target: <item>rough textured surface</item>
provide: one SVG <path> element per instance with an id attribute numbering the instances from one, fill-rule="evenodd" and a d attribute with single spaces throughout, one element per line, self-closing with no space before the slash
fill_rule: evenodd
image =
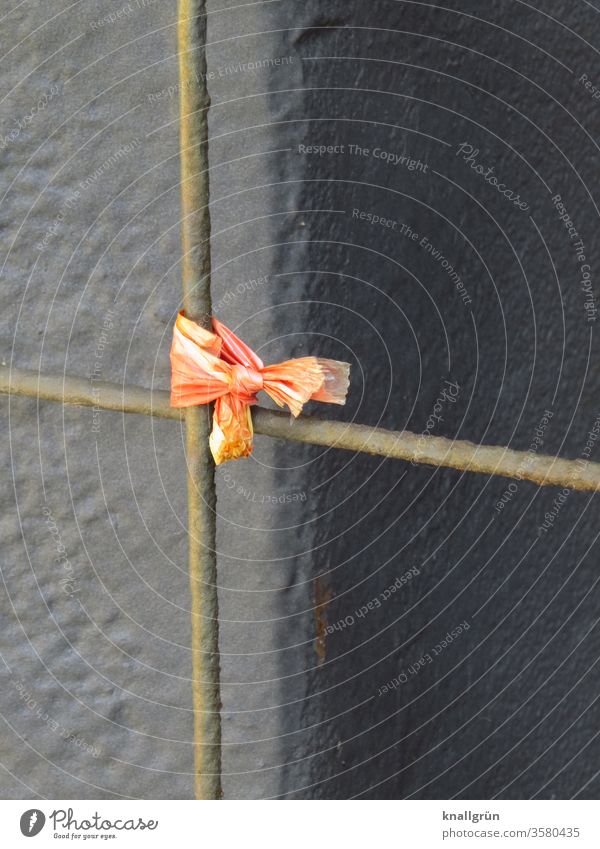
<path id="1" fill-rule="evenodd" d="M 412 2 L 212 3 L 209 24 L 214 301 L 217 312 L 268 360 L 316 351 L 353 362 L 350 405 L 334 417 L 527 449 L 541 431 L 544 452 L 582 458 L 597 416 L 597 349 L 581 284 L 582 265 L 598 268 L 596 188 L 599 104 L 581 74 L 593 83 L 599 15 L 589 4 L 566 2 L 487 4 L 457 0 L 445 6 Z M 593 797 L 597 795 L 597 498 L 517 484 L 342 453 L 258 438 L 254 458 L 218 469 L 224 790 L 227 797 Z M 192 796 L 192 736 L 183 433 L 175 422 L 66 409 L 15 398 L 2 404 L 9 486 L 2 504 L 1 693 L 1 796 L 188 798 Z M 180 302 L 177 108 L 174 3 L 69 3 L 22 4 L 2 22 L 11 34 L 3 66 L 2 155 L 3 358 L 16 364 L 167 387 L 169 331 Z M 473 170 L 463 143 L 529 207 L 522 210 Z M 559 193 L 585 245 L 583 264 L 552 200 Z M 45 93 L 49 100 L 11 140 L 6 137 Z M 443 395 L 446 380 L 460 388 L 454 401 Z M 459 290 L 443 260 L 457 270 L 466 289 Z M 305 152 L 314 145 L 334 146 L 322 155 Z M 130 6 L 113 24 L 101 18 Z M 375 149 L 414 160 L 388 160 Z"/>

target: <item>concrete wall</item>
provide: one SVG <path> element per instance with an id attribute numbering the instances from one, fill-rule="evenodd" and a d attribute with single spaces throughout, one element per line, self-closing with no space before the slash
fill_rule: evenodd
<path id="1" fill-rule="evenodd" d="M 210 2 L 211 173 L 215 310 L 268 360 L 316 352 L 352 362 L 353 378 L 348 407 L 308 410 L 333 417 L 582 458 L 598 417 L 594 299 L 580 285 L 584 265 L 598 268 L 596 188 L 599 104 L 593 92 L 598 13 L 585 3 L 485 4 L 460 0 L 449 8 L 409 2 L 275 2 L 244 5 Z M 218 469 L 220 583 L 225 795 L 231 798 L 561 797 L 597 795 L 597 525 L 592 497 L 445 471 L 258 438 L 253 458 Z M 6 480 L 2 514 L 0 791 L 5 798 L 190 798 L 192 737 L 183 436 L 177 424 L 13 399 L 2 403 Z M 169 336 L 180 301 L 175 2 L 52 2 L 8 12 L 0 126 L 2 153 L 3 360 L 18 365 L 167 388 Z M 552 199 L 559 193 L 579 235 L 571 238 Z M 514 194 L 509 198 L 485 180 L 495 175 Z M 587 260 L 576 260 L 579 237 Z"/>

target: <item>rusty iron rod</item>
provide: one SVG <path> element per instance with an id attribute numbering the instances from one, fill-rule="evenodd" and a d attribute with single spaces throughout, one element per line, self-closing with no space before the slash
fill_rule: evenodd
<path id="1" fill-rule="evenodd" d="M 194 720 L 195 795 L 197 799 L 212 800 L 221 798 L 221 725 L 220 674 L 216 548 L 216 503 L 214 467 L 208 444 L 212 410 L 211 406 L 188 408 L 185 414 L 188 491 L 188 523 L 192 632 L 192 675 Z M 178 54 L 179 60 L 181 208 L 183 306 L 187 315 L 206 328 L 211 328 L 211 272 L 208 149 L 208 113 L 210 102 L 207 85 L 206 46 L 207 20 L 205 0 L 178 0 Z"/>
<path id="2" fill-rule="evenodd" d="M 478 445 L 467 441 L 420 435 L 405 431 L 396 432 L 368 426 L 329 421 L 314 417 L 299 416 L 296 420 L 287 414 L 254 407 L 253 420 L 256 433 L 275 438 L 359 452 L 417 463 L 530 481 L 538 485 L 557 486 L 583 491 L 600 490 L 600 464 L 583 460 L 568 460 L 495 446 Z M 95 381 L 61 375 L 41 375 L 35 371 L 0 367 L 0 393 L 8 393 L 126 413 L 136 413 L 180 421 L 185 413 L 169 406 L 169 391 L 151 390 L 137 386 Z"/>
<path id="3" fill-rule="evenodd" d="M 77 406 L 94 407 L 101 410 L 147 415 L 162 418 L 181 420 L 185 418 L 183 410 L 169 407 L 169 393 L 165 391 L 154 391 L 131 384 L 122 384 L 63 374 L 42 374 L 35 370 L 15 368 L 0 364 L 0 393 L 18 396 L 25 396 Z"/>

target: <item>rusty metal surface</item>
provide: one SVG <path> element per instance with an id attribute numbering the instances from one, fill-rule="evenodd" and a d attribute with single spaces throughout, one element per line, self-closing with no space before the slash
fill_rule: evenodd
<path id="1" fill-rule="evenodd" d="M 258 407 L 252 410 L 255 433 L 274 438 L 358 452 L 420 464 L 529 481 L 540 486 L 564 487 L 580 491 L 595 491 L 600 489 L 600 464 L 589 461 L 563 459 L 497 446 L 478 445 L 468 441 L 421 435 L 405 431 L 391 431 L 380 428 L 304 416 L 293 419 L 290 415 Z M 135 386 L 122 386 L 105 382 L 95 384 L 96 395 L 86 379 L 60 376 L 41 376 L 30 370 L 18 370 L 0 366 L 0 393 L 10 393 L 87 406 L 97 406 L 126 413 L 139 413 L 170 419 L 181 420 L 183 413 L 169 406 L 169 393 L 163 390 L 150 390 Z"/>
<path id="2" fill-rule="evenodd" d="M 535 231 L 516 227 L 538 319 L 532 344 L 529 290 L 516 284 L 521 272 L 476 209 L 430 175 L 434 166 L 483 198 L 485 188 L 452 153 L 444 158 L 435 139 L 472 142 L 531 193 L 534 185 L 493 132 L 528 154 L 555 191 L 568 194 L 583 220 L 597 266 L 592 210 L 567 167 L 511 108 L 518 103 L 544 130 L 564 128 L 564 151 L 579 170 L 595 173 L 583 135 L 535 83 L 548 86 L 590 131 L 598 123 L 597 105 L 576 80 L 592 59 L 579 41 L 522 4 L 504 8 L 463 0 L 451 11 L 416 4 L 309 1 L 304 4 L 211 4 L 212 39 L 213 101 L 212 188 L 215 310 L 228 324 L 244 324 L 249 341 L 278 345 L 281 327 L 312 349 L 313 340 L 299 335 L 306 327 L 352 346 L 369 388 L 362 404 L 357 370 L 352 403 L 338 418 L 419 432 L 433 407 L 445 359 L 444 336 L 430 306 L 439 303 L 451 342 L 453 378 L 461 383 L 461 400 L 436 433 L 527 447 L 545 406 L 557 399 L 543 451 L 577 457 L 596 416 L 596 348 L 582 344 L 581 295 L 570 275 L 570 245 L 550 223 L 544 192 L 533 192 L 535 215 L 557 264 L 566 299 L 558 309 L 554 273 Z M 573 494 L 561 509 L 558 525 L 531 551 L 534 534 L 559 493 L 489 478 L 374 461 L 304 444 L 258 438 L 254 459 L 218 470 L 220 553 L 226 795 L 459 795 L 467 785 L 482 798 L 504 793 L 568 792 L 594 774 L 593 672 L 595 605 L 597 570 L 595 499 Z M 52 786 L 65 796 L 79 796 L 77 780 L 95 780 L 85 793 L 183 794 L 192 787 L 188 609 L 168 617 L 170 601 L 188 600 L 185 549 L 182 446 L 178 430 L 159 418 L 106 413 L 97 455 L 86 431 L 91 411 L 11 399 L 9 423 L 18 500 L 42 597 L 111 684 L 112 693 L 56 642 L 53 623 L 34 600 L 18 531 L 3 519 L 4 572 L 23 627 L 59 680 L 32 664 L 25 680 L 104 750 L 99 761 L 73 758 L 73 747 L 51 745 L 23 714 L 12 687 L 4 687 L 3 712 L 40 751 L 32 754 L 18 740 L 7 742 L 5 786 L 23 798 Z M 157 94 L 175 82 L 175 16 L 171 4 L 154 3 L 143 16 L 156 39 L 143 40 L 142 14 L 98 29 L 94 8 L 49 23 L 34 40 L 25 37 L 65 4 L 23 8 L 10 60 L 19 99 L 8 103 L 6 125 L 30 111 L 32 90 L 76 73 L 75 79 L 5 152 L 9 180 L 45 141 L 2 209 L 9 239 L 21 233 L 7 264 L 4 350 L 14 362 L 47 371 L 86 373 L 104 315 L 122 282 L 123 295 L 103 366 L 103 378 L 152 386 L 168 385 L 168 332 L 179 304 L 177 223 L 177 97 Z M 39 482 L 46 487 L 81 576 L 103 567 L 128 615 L 146 615 L 150 640 L 87 588 L 93 622 L 64 614 L 52 579 L 52 551 L 36 533 Z M 475 304 L 477 351 L 462 303 L 420 248 L 350 219 L 354 206 L 406 222 L 429 236 L 460 270 Z M 465 648 L 385 699 L 364 700 L 404 665 L 413 664 L 446 630 L 491 601 Z M 140 134 L 146 147 L 137 169 L 126 156 L 66 212 L 59 236 L 32 270 L 36 242 L 68 200 L 73 179 L 84 179 L 123 143 Z M 408 172 L 369 158 L 299 156 L 298 143 L 375 146 L 431 162 L 429 175 Z M 339 619 L 366 603 L 415 563 L 421 575 L 384 609 L 353 630 L 330 633 Z M 457 237 L 421 205 L 440 197 L 444 214 L 467 231 L 500 283 L 502 314 L 483 270 Z M 581 34 L 593 24 L 591 9 L 557 0 L 555 12 Z M 132 510 L 126 475 L 133 452 L 138 455 L 141 510 Z M 22 634 L 5 628 L 10 665 L 24 654 Z M 270 57 L 294 60 L 260 72 L 244 72 L 241 64 Z M 124 575 L 116 544 L 125 546 L 145 579 Z M 107 663 L 106 637 L 128 653 L 129 666 Z M 387 350 L 394 368 L 390 397 L 381 378 Z M 154 556 L 146 522 L 172 557 Z M 151 162 L 158 166 L 123 196 L 119 192 Z M 64 481 L 63 447 L 72 474 L 73 510 Z M 169 601 L 158 604 L 143 582 L 161 585 Z M 271 272 L 266 282 L 238 294 L 237 285 Z M 36 438 L 46 466 L 40 478 L 33 470 Z M 272 496 L 306 495 L 296 511 Z M 75 680 L 83 708 L 60 689 Z M 90 722 L 88 705 L 115 722 Z M 285 422 L 264 417 L 274 437 Z M 553 53 L 578 73 L 562 74 Z M 565 715 L 582 719 L 565 734 Z M 357 314 L 373 328 L 357 334 Z M 162 639 L 179 632 L 177 651 Z M 503 226 L 512 218 L 497 204 Z M 403 307 L 405 323 L 388 305 Z M 153 701 L 139 706 L 141 689 Z M 15 317 L 24 290 L 22 321 Z M 150 457 L 163 474 L 153 478 Z"/>
<path id="3" fill-rule="evenodd" d="M 207 443 L 211 425 L 211 407 L 189 409 L 186 413 L 186 457 L 188 473 L 188 512 L 189 562 L 192 620 L 192 653 L 195 749 L 195 793 L 197 799 L 217 799 L 221 797 L 221 765 L 220 676 L 216 544 L 216 496 L 213 461 Z M 210 286 L 211 278 L 208 149 L 208 110 L 210 102 L 206 80 L 206 44 L 207 22 L 205 0 L 178 0 L 178 28 L 181 168 L 183 305 L 187 315 L 209 329 L 212 311 Z"/>

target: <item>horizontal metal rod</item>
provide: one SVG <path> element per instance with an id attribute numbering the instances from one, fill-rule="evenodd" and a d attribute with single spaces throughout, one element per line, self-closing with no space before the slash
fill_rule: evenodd
<path id="1" fill-rule="evenodd" d="M 93 407 L 127 413 L 135 413 L 179 420 L 185 418 L 185 411 L 169 407 L 169 392 L 152 390 L 130 384 L 121 384 L 76 376 L 52 374 L 41 374 L 33 370 L 0 366 L 0 393 L 26 396 L 73 405 Z"/>
<path id="2" fill-rule="evenodd" d="M 395 432 L 363 425 L 343 423 L 301 416 L 294 420 L 290 415 L 254 407 L 253 420 L 256 433 L 271 437 L 377 455 L 411 462 L 530 481 L 539 485 L 557 486 L 582 491 L 600 490 L 600 464 L 581 459 L 568 460 L 495 446 L 477 445 L 467 441 L 420 435 L 405 431 Z M 29 370 L 0 367 L 0 392 L 129 413 L 137 413 L 178 420 L 182 418 L 182 411 L 169 406 L 169 392 L 162 390 L 150 390 L 138 386 L 96 381 L 78 377 L 39 374 Z"/>

